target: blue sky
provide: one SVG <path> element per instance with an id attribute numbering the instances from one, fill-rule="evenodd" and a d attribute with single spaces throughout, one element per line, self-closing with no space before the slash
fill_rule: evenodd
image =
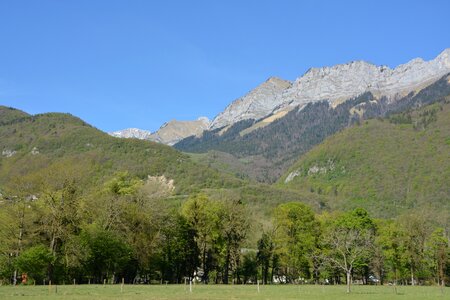
<path id="1" fill-rule="evenodd" d="M 109 131 L 132 127 L 155 130 L 164 122 L 171 119 L 188 120 L 203 116 L 212 118 L 230 103 L 271 76 L 293 80 L 303 74 L 308 68 L 332 65 L 360 59 L 393 67 L 416 57 L 431 59 L 450 46 L 449 0 L 406 1 L 331 1 L 265 1 L 261 0 L 219 1 L 173 1 L 101 0 L 46 1 L 0 0 L 0 104 L 16 107 L 30 113 L 53 112 L 70 112 L 102 130 Z"/>

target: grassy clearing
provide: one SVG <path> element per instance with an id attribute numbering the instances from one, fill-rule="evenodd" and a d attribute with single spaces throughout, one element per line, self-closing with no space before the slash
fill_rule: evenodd
<path id="1" fill-rule="evenodd" d="M 406 299 L 410 300 L 421 299 L 450 299 L 450 287 L 442 290 L 438 287 L 421 287 L 399 286 L 396 295 L 392 286 L 354 286 L 351 295 L 345 294 L 345 286 L 311 286 L 281 285 L 260 286 L 260 292 L 257 291 L 257 286 L 253 285 L 195 285 L 191 294 L 188 286 L 182 285 L 125 285 L 121 293 L 121 285 L 76 285 L 56 286 L 38 286 L 6 286 L 0 287 L 0 299 L 63 299 L 67 300 L 76 299 L 128 299 L 132 300 L 139 299 L 212 299 L 216 300 L 235 299 L 262 299 L 266 300 L 275 299 L 312 299 L 316 300 L 327 299 L 337 300 L 342 299 Z"/>

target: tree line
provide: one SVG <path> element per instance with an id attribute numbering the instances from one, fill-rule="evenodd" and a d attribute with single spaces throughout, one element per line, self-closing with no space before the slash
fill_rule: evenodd
<path id="1" fill-rule="evenodd" d="M 250 211 L 241 199 L 210 199 L 205 193 L 196 193 L 185 198 L 173 198 L 168 187 L 157 181 L 143 181 L 125 173 L 120 173 L 93 194 L 85 194 L 78 183 L 80 175 L 70 170 L 57 168 L 41 174 L 17 178 L 1 190 L 0 215 L 0 280 L 7 284 L 21 284 L 25 273 L 28 283 L 42 284 L 49 281 L 56 284 L 75 281 L 79 283 L 112 283 L 124 280 L 129 283 L 182 283 L 186 280 L 195 280 L 205 283 L 224 283 L 250 284 L 259 280 L 265 283 L 291 283 L 346 284 L 349 292 L 351 283 L 356 281 L 365 284 L 432 284 L 445 285 L 450 274 L 449 233 L 443 228 L 438 227 L 420 213 L 404 215 L 392 220 L 374 219 L 363 208 L 345 212 L 324 212 L 317 214 L 308 205 L 298 202 L 283 203 L 274 209 L 270 225 L 265 227 L 256 244 L 251 243 L 255 230 Z"/>

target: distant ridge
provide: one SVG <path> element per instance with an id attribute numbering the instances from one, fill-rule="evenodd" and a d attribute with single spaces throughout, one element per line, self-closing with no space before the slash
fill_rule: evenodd
<path id="1" fill-rule="evenodd" d="M 136 128 L 130 128 L 109 133 L 110 135 L 121 138 L 134 138 L 153 141 L 168 145 L 172 145 L 187 137 L 200 135 L 203 131 L 207 129 L 209 125 L 209 119 L 205 117 L 201 117 L 193 121 L 184 121 L 172 120 L 162 125 L 157 131 L 153 133 L 149 131 Z"/>

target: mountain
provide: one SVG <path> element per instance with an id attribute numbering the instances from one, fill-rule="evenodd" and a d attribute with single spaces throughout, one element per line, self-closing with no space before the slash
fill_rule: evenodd
<path id="1" fill-rule="evenodd" d="M 158 131 L 154 132 L 149 138 L 150 140 L 162 143 L 168 145 L 172 145 L 185 138 L 191 136 L 199 136 L 202 132 L 208 128 L 210 122 L 208 118 L 204 117 L 201 117 L 196 120 L 192 121 L 182 121 L 172 120 L 164 124 L 160 127 Z"/>
<path id="2" fill-rule="evenodd" d="M 249 120 L 256 121 L 242 133 L 246 134 L 256 129 L 264 127 L 283 117 L 290 111 L 297 107 L 302 107 L 309 103 L 328 101 L 333 107 L 344 101 L 358 96 L 369 91 L 378 98 L 385 96 L 390 101 L 394 101 L 403 97 L 412 91 L 416 91 L 435 81 L 450 71 L 450 49 L 446 49 L 432 61 L 425 61 L 418 58 L 392 69 L 385 66 L 378 66 L 362 61 L 356 61 L 331 67 L 311 68 L 302 76 L 292 82 L 275 77 L 270 78 L 242 97 L 234 101 L 228 106 L 211 121 L 204 117 L 194 121 L 181 121 L 173 120 L 163 124 L 159 130 L 153 133 L 145 130 L 133 128 L 117 131 L 110 134 L 116 137 L 146 139 L 169 145 L 173 145 L 185 138 L 193 136 L 200 136 L 204 130 L 213 131 L 221 128 L 220 135 L 238 122 Z"/>
<path id="3" fill-rule="evenodd" d="M 222 112 L 214 118 L 209 127 L 212 130 L 233 124 L 239 121 L 249 119 L 259 119 L 271 113 L 275 107 L 282 104 L 281 102 L 277 102 L 277 96 L 292 86 L 291 82 L 276 77 L 272 77 L 241 98 L 238 99 L 233 102 Z"/>
<path id="4" fill-rule="evenodd" d="M 134 138 L 153 141 L 168 145 L 172 145 L 185 138 L 191 136 L 198 136 L 209 127 L 210 120 L 205 117 L 201 117 L 193 121 L 182 121 L 172 120 L 162 125 L 156 132 L 152 133 L 150 131 L 134 128 L 125 129 L 109 133 L 111 136 L 122 138 Z"/>
<path id="5" fill-rule="evenodd" d="M 446 75 L 450 72 L 450 49 L 446 49 L 436 59 L 427 62 L 417 59 L 393 69 L 385 67 L 377 67 L 364 62 L 354 62 L 329 68 L 311 69 L 306 74 L 273 98 L 274 107 L 270 114 L 258 119 L 246 118 L 251 112 L 244 113 L 242 118 L 225 121 L 221 114 L 213 120 L 212 124 L 226 124 L 225 127 L 215 128 L 213 125 L 199 137 L 188 137 L 173 146 L 184 152 L 203 154 L 210 162 L 212 156 L 207 152 L 226 153 L 232 156 L 214 155 L 218 161 L 215 165 L 230 164 L 231 172 L 265 182 L 274 182 L 288 169 L 298 156 L 306 152 L 329 136 L 355 123 L 365 119 L 382 117 L 436 101 L 450 93 L 450 89 Z M 241 108 L 248 112 L 250 98 L 245 97 L 226 108 L 235 114 Z M 247 167 L 236 167 L 240 161 L 244 162 Z M 271 99 L 267 98 L 265 103 L 270 103 Z M 257 103 L 262 103 L 260 98 Z"/>
<path id="6" fill-rule="evenodd" d="M 356 61 L 331 67 L 311 68 L 302 76 L 296 79 L 293 83 L 277 78 L 271 78 L 241 98 L 234 101 L 221 113 L 215 117 L 211 123 L 210 130 L 228 126 L 240 121 L 250 119 L 258 120 L 269 115 L 274 115 L 280 112 L 293 109 L 298 106 L 303 106 L 308 103 L 326 100 L 333 106 L 340 102 L 357 96 L 366 92 L 370 92 L 378 96 L 386 96 L 390 99 L 400 98 L 436 80 L 450 71 L 450 48 L 444 51 L 433 60 L 428 61 L 418 58 L 392 69 L 386 66 L 378 66 L 362 61 Z"/>
<path id="7" fill-rule="evenodd" d="M 29 174 L 39 174 L 53 166 L 62 166 L 67 170 L 76 169 L 76 174 L 83 174 L 83 185 L 86 190 L 92 189 L 96 190 L 119 172 L 127 172 L 131 175 L 145 180 L 149 176 L 165 176 L 168 180 L 172 180 L 175 188 L 175 193 L 185 194 L 191 191 L 206 188 L 219 188 L 241 186 L 241 182 L 235 178 L 194 162 L 187 156 L 168 146 L 149 141 L 133 139 L 119 139 L 111 136 L 95 128 L 76 117 L 69 114 L 53 113 L 30 115 L 15 109 L 0 107 L 0 188 L 15 178 L 22 177 Z"/>
<path id="8" fill-rule="evenodd" d="M 149 140 L 151 136 L 152 133 L 149 131 L 136 128 L 129 128 L 127 129 L 121 130 L 113 132 L 110 133 L 111 136 L 122 138 L 135 138 L 145 140 Z"/>
<path id="9" fill-rule="evenodd" d="M 415 110 L 409 110 L 399 114 L 394 114 L 385 119 L 372 119 L 333 135 L 304 155 L 279 179 L 277 185 L 284 188 L 315 193 L 324 197 L 325 201 L 343 209 L 350 209 L 356 207 L 364 207 L 376 215 L 393 216 L 410 209 L 431 209 L 448 215 L 450 204 L 450 95 L 434 103 Z"/>

